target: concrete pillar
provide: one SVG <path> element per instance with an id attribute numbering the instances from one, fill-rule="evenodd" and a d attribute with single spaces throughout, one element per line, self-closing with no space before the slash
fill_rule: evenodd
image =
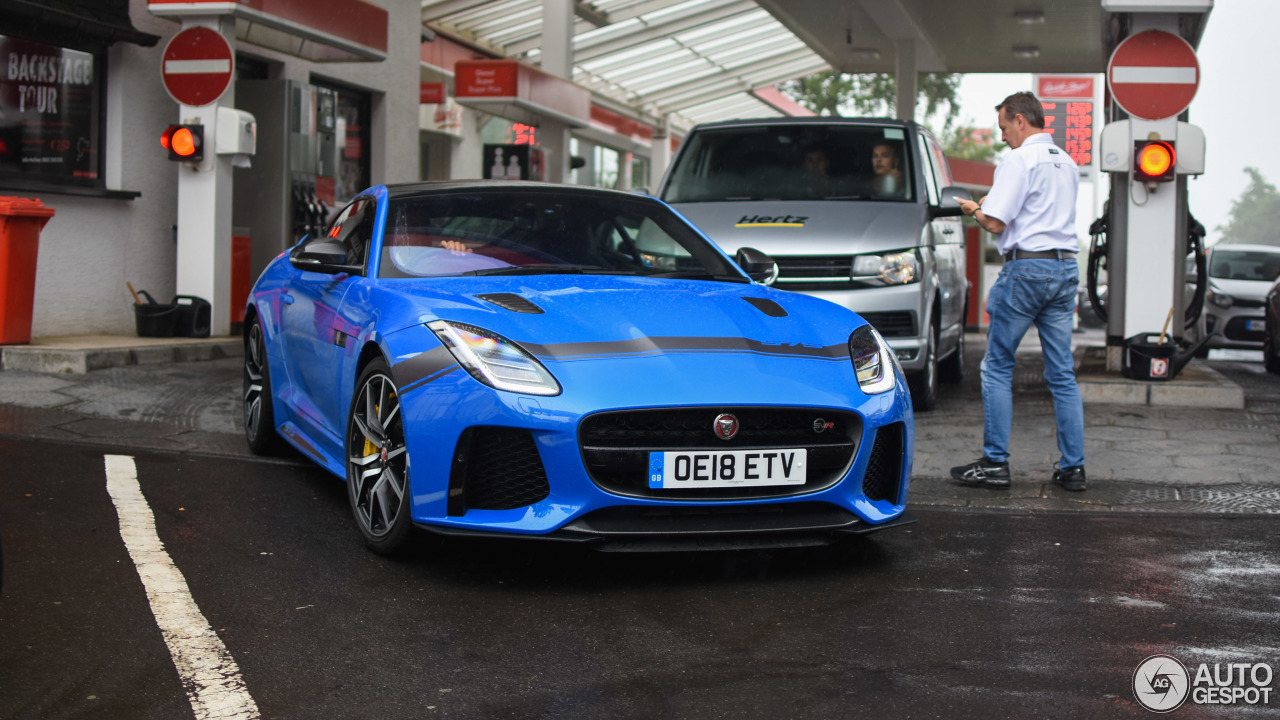
<path id="1" fill-rule="evenodd" d="M 662 127 L 656 128 L 652 140 L 649 170 L 649 190 L 656 194 L 672 157 L 670 142 L 670 120 L 669 116 L 663 119 Z"/>
<path id="2" fill-rule="evenodd" d="M 918 90 L 918 71 L 914 39 L 895 40 L 895 69 L 896 91 L 895 117 L 901 120 L 914 120 Z"/>
<path id="3" fill-rule="evenodd" d="M 573 28 L 575 20 L 574 0 L 543 0 L 541 69 L 546 72 L 572 81 L 573 59 Z M 570 146 L 571 135 L 568 125 L 546 118 L 539 128 L 539 134 L 546 157 L 548 182 L 566 183 L 569 178 Z"/>
<path id="4" fill-rule="evenodd" d="M 211 335 L 224 337 L 230 333 L 230 289 L 233 175 L 230 155 L 218 156 L 215 151 L 215 142 L 218 106 L 234 107 L 234 82 L 217 102 L 202 106 L 179 105 L 178 122 L 204 124 L 204 160 L 195 168 L 183 163 L 176 166 L 178 178 L 178 231 L 176 255 L 176 294 L 197 296 L 211 302 Z M 183 18 L 183 28 L 202 26 L 221 32 L 235 52 L 236 43 L 234 19 L 201 16 Z"/>

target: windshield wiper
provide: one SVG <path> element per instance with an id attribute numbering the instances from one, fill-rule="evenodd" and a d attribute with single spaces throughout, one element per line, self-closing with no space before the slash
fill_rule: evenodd
<path id="1" fill-rule="evenodd" d="M 538 266 L 528 266 L 524 267 L 514 266 L 478 270 L 462 273 L 463 275 L 478 276 L 513 275 L 575 274 L 582 274 L 586 270 L 582 266 L 572 265 L 542 265 Z"/>
<path id="2" fill-rule="evenodd" d="M 644 277 L 700 280 L 707 280 L 724 282 L 745 283 L 751 283 L 750 279 L 744 277 L 733 275 L 718 275 L 705 272 L 687 271 L 670 271 L 666 272 L 650 273 Z"/>

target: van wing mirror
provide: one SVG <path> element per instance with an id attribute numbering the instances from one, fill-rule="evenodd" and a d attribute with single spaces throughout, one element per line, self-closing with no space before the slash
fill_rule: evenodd
<path id="1" fill-rule="evenodd" d="M 949 186 L 942 189 L 940 202 L 939 206 L 930 206 L 930 218 L 951 217 L 957 217 L 963 214 L 959 204 L 960 200 L 972 201 L 972 196 L 968 190 L 957 186 Z"/>
<path id="2" fill-rule="evenodd" d="M 739 249 L 735 255 L 735 261 L 750 278 L 765 285 L 771 285 L 778 279 L 779 269 L 777 262 L 765 253 L 750 247 L 744 247 Z"/>

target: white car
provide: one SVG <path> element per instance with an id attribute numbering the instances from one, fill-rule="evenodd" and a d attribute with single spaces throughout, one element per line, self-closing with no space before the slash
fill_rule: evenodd
<path id="1" fill-rule="evenodd" d="M 1262 350 L 1265 336 L 1265 298 L 1272 285 L 1280 275 L 1280 246 L 1233 244 L 1221 244 L 1208 249 L 1208 288 L 1206 293 L 1204 310 L 1195 326 L 1194 339 L 1214 335 L 1203 349 L 1224 348 Z"/>

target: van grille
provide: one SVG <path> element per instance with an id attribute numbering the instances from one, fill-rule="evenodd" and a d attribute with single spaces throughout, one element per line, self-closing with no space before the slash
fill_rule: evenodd
<path id="1" fill-rule="evenodd" d="M 840 255 L 838 256 L 787 256 L 774 258 L 779 267 L 779 276 L 774 285 L 780 289 L 795 290 L 825 290 L 849 289 L 859 285 L 850 280 L 853 256 Z"/>
<path id="2" fill-rule="evenodd" d="M 915 317 L 912 311 L 892 311 L 890 312 L 868 312 L 859 314 L 884 337 L 916 337 Z"/>

